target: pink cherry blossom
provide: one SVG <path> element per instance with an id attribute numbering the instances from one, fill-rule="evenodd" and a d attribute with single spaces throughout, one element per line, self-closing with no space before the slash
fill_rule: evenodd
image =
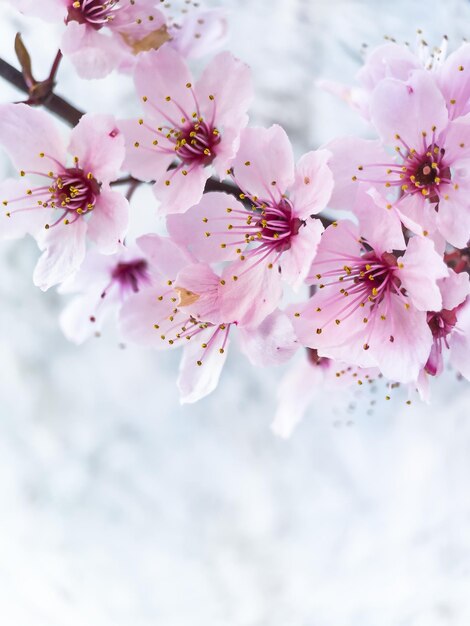
<path id="1" fill-rule="evenodd" d="M 470 157 L 470 117 L 466 116 L 450 121 L 444 98 L 431 75 L 423 70 L 413 72 L 407 82 L 394 79 L 383 79 L 374 90 L 371 101 L 371 118 L 385 145 L 394 148 L 396 157 L 392 158 L 375 143 L 352 139 L 335 141 L 327 147 L 334 153 L 331 165 L 336 179 L 340 181 L 333 203 L 339 208 L 343 208 L 348 196 L 350 203 L 354 193 L 354 186 L 359 180 L 388 194 L 389 199 L 400 212 L 407 226 L 420 234 L 437 230 L 449 242 L 458 247 L 465 247 L 470 235 L 469 181 L 467 175 L 467 164 Z"/>
<path id="2" fill-rule="evenodd" d="M 34 282 L 44 290 L 61 282 L 79 268 L 85 257 L 87 238 L 91 239 L 101 253 L 110 254 L 117 250 L 126 232 L 128 221 L 128 202 L 120 193 L 112 191 L 109 184 L 118 174 L 124 155 L 124 141 L 111 115 L 85 115 L 70 135 L 70 142 L 67 150 L 57 127 L 48 114 L 21 104 L 0 106 L 0 143 L 4 146 L 21 176 L 20 180 L 11 180 L 0 184 L 0 197 L 5 211 L 0 228 L 1 238 L 15 238 L 31 233 L 43 252 L 34 271 Z"/>
<path id="3" fill-rule="evenodd" d="M 144 105 L 144 118 L 122 122 L 120 126 L 126 136 L 127 150 L 125 165 L 133 175 L 142 180 L 156 180 L 154 191 L 161 204 L 160 211 L 165 214 L 183 212 L 201 199 L 205 184 L 213 168 L 220 177 L 225 177 L 227 169 L 238 150 L 240 130 L 247 124 L 247 112 L 252 92 L 249 68 L 227 52 L 217 55 L 206 68 L 199 80 L 195 84 L 183 58 L 168 45 L 155 52 L 151 52 L 139 59 L 135 74 L 136 89 Z"/>
<path id="4" fill-rule="evenodd" d="M 60 324 L 64 333 L 69 340 L 79 344 L 95 334 L 100 332 L 105 322 L 109 317 L 118 315 L 121 306 L 131 293 L 137 293 L 151 281 L 151 267 L 142 250 L 136 246 L 129 248 L 122 246 L 115 255 L 102 255 L 93 250 L 87 257 L 78 272 L 60 285 L 59 290 L 62 294 L 77 294 L 60 316 Z"/>
<path id="5" fill-rule="evenodd" d="M 430 354 L 424 368 L 427 373 L 433 376 L 441 374 L 444 367 L 443 348 L 447 348 L 450 352 L 450 361 L 463 376 L 470 380 L 470 314 L 467 299 L 470 294 L 470 282 L 468 273 L 457 274 L 451 270 L 449 276 L 438 281 L 442 296 L 442 308 L 437 311 L 428 311 L 427 316 L 427 321 L 433 335 L 433 342 Z"/>
<path id="6" fill-rule="evenodd" d="M 242 191 L 241 197 L 246 205 L 235 201 L 222 193 L 207 193 L 200 202 L 183 215 L 176 215 L 168 217 L 168 227 L 172 236 L 209 262 L 230 260 L 222 275 L 224 282 L 224 305 L 239 323 L 257 325 L 277 306 L 282 295 L 281 280 L 299 288 L 310 269 L 323 228 L 321 221 L 312 217 L 326 207 L 333 185 L 332 176 L 327 164 L 329 156 L 327 151 L 310 152 L 302 156 L 295 168 L 291 145 L 284 130 L 276 125 L 269 129 L 249 128 L 242 131 L 240 148 L 234 161 L 232 177 Z"/>
<path id="7" fill-rule="evenodd" d="M 441 310 L 442 299 L 437 280 L 448 275 L 447 267 L 429 239 L 414 236 L 406 246 L 401 230 L 399 220 L 393 212 L 374 204 L 371 197 L 365 194 L 359 228 L 346 220 L 328 227 L 323 235 L 309 278 L 318 289 L 307 304 L 300 308 L 291 316 L 302 344 L 318 350 L 319 355 L 336 359 L 362 367 L 377 367 L 388 378 L 402 383 L 416 380 L 429 355 L 433 338 L 426 319 L 427 310 Z"/>

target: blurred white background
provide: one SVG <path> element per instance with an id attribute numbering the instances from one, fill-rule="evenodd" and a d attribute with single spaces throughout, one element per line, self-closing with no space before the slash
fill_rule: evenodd
<path id="1" fill-rule="evenodd" d="M 278 440 L 269 430 L 282 369 L 256 370 L 233 351 L 217 392 L 196 406 L 179 407 L 175 384 L 178 356 L 122 347 L 111 328 L 79 349 L 65 342 L 56 321 L 63 302 L 53 291 L 44 294 L 32 286 L 31 274 L 38 253 L 33 241 L 23 241 L 0 245 L 0 621 L 7 626 L 465 626 L 470 623 L 470 389 L 450 371 L 434 389 L 432 406 L 406 405 L 400 396 L 386 404 L 380 390 L 372 411 L 370 395 L 338 403 L 321 397 L 289 441 Z M 252 66 L 257 90 L 252 123 L 282 123 L 288 130 L 299 154 L 339 134 L 367 133 L 367 128 L 344 105 L 318 90 L 314 81 L 320 77 L 350 82 L 360 63 L 360 44 L 375 45 L 387 35 L 412 42 L 419 26 L 430 43 L 438 43 L 445 32 L 454 47 L 470 32 L 470 1 L 453 0 L 213 0 L 230 11 L 231 38 L 228 47 Z M 138 109 L 130 80 L 114 75 L 101 82 L 80 81 L 66 61 L 60 67 L 58 92 L 88 111 L 104 111 L 125 117 Z M 14 32 L 21 31 L 32 53 L 37 77 L 46 77 L 58 42 L 55 29 L 39 20 L 22 17 L 0 0 L 0 56 L 12 62 Z M 147 190 L 136 194 L 132 228 L 156 229 L 155 202 Z M 1 102 L 21 97 L 4 82 L 0 82 Z M 0 176 L 13 173 L 2 153 Z"/>

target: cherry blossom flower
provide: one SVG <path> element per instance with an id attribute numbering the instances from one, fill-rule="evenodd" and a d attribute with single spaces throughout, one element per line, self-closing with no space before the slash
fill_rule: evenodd
<path id="1" fill-rule="evenodd" d="M 240 323 L 257 325 L 277 306 L 282 295 L 281 279 L 298 288 L 303 282 L 310 268 L 323 228 L 321 221 L 312 217 L 326 206 L 334 184 L 327 162 L 330 154 L 326 151 L 310 152 L 302 156 L 295 168 L 291 145 L 284 130 L 275 124 L 270 129 L 248 128 L 242 131 L 240 148 L 233 163 L 233 179 L 242 191 L 241 197 L 246 206 L 222 193 L 205 194 L 201 202 L 183 215 L 176 215 L 168 217 L 168 228 L 174 239 L 194 250 L 198 256 L 210 262 L 230 260 L 222 275 L 224 283 L 224 306 L 230 309 Z"/>
<path id="2" fill-rule="evenodd" d="M 451 270 L 449 276 L 438 281 L 442 296 L 442 308 L 437 311 L 428 311 L 427 316 L 427 321 L 433 337 L 433 342 L 429 357 L 424 367 L 425 372 L 433 376 L 440 375 L 444 369 L 443 348 L 448 348 L 450 357 L 450 363 L 464 376 L 470 380 L 470 311 L 467 301 L 470 291 L 470 282 L 468 273 L 457 274 Z"/>
<path id="3" fill-rule="evenodd" d="M 134 176 L 145 181 L 156 180 L 154 191 L 161 204 L 160 211 L 165 214 L 183 212 L 201 199 L 205 183 L 214 168 L 219 177 L 225 177 L 227 169 L 238 150 L 240 130 L 247 124 L 247 111 L 252 92 L 249 68 L 227 52 L 217 55 L 206 68 L 201 77 L 194 85 L 190 72 L 183 58 L 170 47 L 166 46 L 155 52 L 151 52 L 139 59 L 135 74 L 136 89 L 144 105 L 144 118 L 121 122 L 120 127 L 126 136 L 127 150 L 125 165 Z"/>
<path id="4" fill-rule="evenodd" d="M 439 46 L 430 47 L 420 34 L 414 51 L 410 46 L 391 41 L 374 48 L 368 53 L 364 64 L 357 74 L 357 86 L 351 87 L 326 80 L 318 81 L 321 87 L 332 94 L 340 97 L 367 119 L 371 118 L 371 103 L 373 92 L 382 80 L 392 78 L 406 82 L 415 70 L 427 70 L 444 97 L 450 119 L 454 119 L 470 112 L 470 44 L 464 43 L 447 57 L 448 41 L 445 36 Z"/>
<path id="5" fill-rule="evenodd" d="M 367 383 L 371 383 L 378 376 L 378 370 L 373 368 L 365 369 L 356 368 L 349 365 L 319 356 L 317 350 L 307 349 L 307 356 L 299 360 L 290 368 L 282 379 L 277 392 L 278 404 L 275 416 L 271 426 L 274 433 L 283 438 L 289 438 L 294 430 L 304 417 L 310 407 L 315 405 L 316 401 L 320 402 L 325 393 L 341 393 L 344 404 L 344 394 L 346 389 L 353 386 L 361 386 Z"/>
<path id="6" fill-rule="evenodd" d="M 398 382 L 410 382 L 416 380 L 429 355 L 432 344 L 432 334 L 427 322 L 427 310 L 441 310 L 442 300 L 437 280 L 448 275 L 447 268 L 430 239 L 414 236 L 405 244 L 399 220 L 394 213 L 376 204 L 366 193 L 361 202 L 359 227 L 348 221 L 333 224 L 325 230 L 308 278 L 318 289 L 307 304 L 298 308 L 292 317 L 299 338 L 304 345 L 318 350 L 318 354 L 343 361 L 361 367 L 378 367 L 385 377 Z"/>
<path id="7" fill-rule="evenodd" d="M 124 155 L 124 141 L 113 117 L 104 115 L 85 115 L 71 133 L 68 149 L 69 159 L 61 134 L 50 116 L 44 112 L 22 104 L 8 104 L 0 106 L 0 144 L 4 146 L 21 176 L 20 180 L 8 180 L 0 184 L 0 197 L 4 210 L 0 228 L 0 238 L 17 238 L 31 233 L 43 252 L 35 268 L 34 283 L 44 290 L 61 282 L 79 268 L 85 257 L 87 236 L 93 241 L 100 252 L 110 255 L 117 250 L 126 232 L 128 221 L 128 202 L 120 193 L 112 191 L 109 184 L 118 174 Z"/>
<path id="8" fill-rule="evenodd" d="M 102 78 L 115 69 L 122 71 L 132 71 L 138 56 L 148 51 L 157 49 L 167 42 L 187 57 L 197 57 L 212 51 L 224 41 L 226 36 L 226 20 L 221 10 L 202 10 L 195 5 L 183 12 L 180 19 L 172 15 L 159 0 L 40 0 L 14 0 L 16 7 L 25 13 L 38 16 L 48 21 L 63 23 L 65 27 L 60 46 L 61 52 L 71 60 L 80 76 L 84 78 Z"/>
<path id="9" fill-rule="evenodd" d="M 63 311 L 60 317 L 60 324 L 66 337 L 75 343 L 79 344 L 101 331 L 106 320 L 113 315 L 117 318 L 121 306 L 131 293 L 137 293 L 151 282 L 151 267 L 143 252 L 138 246 L 129 247 L 121 246 L 118 252 L 113 255 L 102 255 L 94 251 L 90 252 L 78 272 L 62 283 L 59 288 L 59 292 L 63 294 L 78 294 Z"/>
<path id="10" fill-rule="evenodd" d="M 384 79 L 375 88 L 371 102 L 371 118 L 385 145 L 394 147 L 396 156 L 392 158 L 375 143 L 362 140 L 336 140 L 327 147 L 335 154 L 330 164 L 336 179 L 342 181 L 332 201 L 338 208 L 343 208 L 354 196 L 353 186 L 359 181 L 372 185 L 385 193 L 395 192 L 389 199 L 400 212 L 407 227 L 422 234 L 430 233 L 437 229 L 446 240 L 457 247 L 464 247 L 470 236 L 470 207 L 469 202 L 470 180 L 467 175 L 467 164 L 470 157 L 470 117 L 466 116 L 450 121 L 444 98 L 429 73 L 421 70 L 413 72 L 406 82 L 395 79 Z"/>

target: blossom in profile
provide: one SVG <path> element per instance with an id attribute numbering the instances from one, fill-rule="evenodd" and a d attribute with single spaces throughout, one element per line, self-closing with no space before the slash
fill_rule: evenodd
<path id="1" fill-rule="evenodd" d="M 427 320 L 427 311 L 442 309 L 442 297 L 437 280 L 448 276 L 448 269 L 430 239 L 414 236 L 405 244 L 400 221 L 395 213 L 378 205 L 365 193 L 356 212 L 360 215 L 359 226 L 347 221 L 335 222 L 325 230 L 308 278 L 317 290 L 308 302 L 290 315 L 300 340 L 305 345 L 317 350 L 319 355 L 340 360 L 359 367 L 377 367 L 383 375 L 392 380 L 405 383 L 415 381 L 429 356 L 433 339 Z"/>
<path id="2" fill-rule="evenodd" d="M 34 283 L 44 290 L 63 281 L 79 268 L 85 257 L 87 239 L 91 240 L 102 254 L 112 254 L 119 248 L 128 227 L 128 203 L 124 196 L 110 188 L 110 184 L 118 175 L 124 156 L 124 140 L 112 116 L 86 114 L 71 132 L 68 149 L 51 115 L 23 104 L 7 104 L 0 107 L 0 143 L 6 150 L 20 175 L 20 179 L 10 179 L 0 183 L 0 200 L 3 210 L 0 225 L 0 237 L 4 239 L 21 237 L 28 233 L 34 237 L 43 253 L 35 267 Z"/>
<path id="3" fill-rule="evenodd" d="M 195 206 L 183 215 L 175 215 L 168 218 L 168 230 L 176 240 L 194 250 L 208 261 L 229 261 L 222 274 L 224 307 L 228 308 L 240 323 L 257 325 L 276 308 L 282 295 L 282 280 L 297 288 L 301 286 L 311 266 L 323 229 L 321 221 L 313 216 L 325 208 L 333 187 L 333 179 L 328 164 L 329 153 L 324 150 L 305 153 L 295 167 L 292 149 L 286 133 L 281 127 L 275 125 L 268 129 L 250 127 L 242 131 L 240 148 L 232 165 L 232 177 L 241 190 L 241 202 L 237 202 L 224 193 L 209 193 Z"/>
<path id="4" fill-rule="evenodd" d="M 144 108 L 143 118 L 123 121 L 119 125 L 126 137 L 126 155 L 125 166 L 135 177 L 145 181 L 155 181 L 154 191 L 161 204 L 160 212 L 166 214 L 183 212 L 201 200 L 206 182 L 214 169 L 219 177 L 224 177 L 238 149 L 240 131 L 247 123 L 247 110 L 251 101 L 252 91 L 249 68 L 226 51 L 215 56 L 206 68 L 199 80 L 195 84 L 184 58 L 169 46 L 165 46 L 157 51 L 146 54 L 138 61 L 135 73 L 135 84 Z"/>

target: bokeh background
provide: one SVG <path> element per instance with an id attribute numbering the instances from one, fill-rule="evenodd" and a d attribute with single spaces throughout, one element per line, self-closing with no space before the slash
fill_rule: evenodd
<path id="1" fill-rule="evenodd" d="M 258 371 L 233 350 L 217 392 L 197 405 L 180 407 L 175 383 L 178 357 L 122 346 L 112 327 L 80 348 L 66 342 L 56 322 L 64 300 L 52 291 L 43 294 L 32 285 L 31 275 L 38 252 L 32 240 L 0 245 L 0 622 L 9 626 L 465 626 L 470 623 L 470 387 L 450 371 L 434 386 L 432 406 L 415 403 L 408 407 L 400 394 L 385 403 L 383 390 L 344 397 L 320 396 L 290 440 L 279 440 L 270 430 L 282 368 Z M 231 35 L 228 47 L 253 67 L 256 89 L 252 124 L 283 123 L 299 154 L 337 135 L 356 133 L 366 136 L 369 130 L 345 105 L 319 90 L 314 82 L 320 77 L 350 82 L 360 65 L 362 44 L 375 45 L 386 35 L 413 42 L 420 27 L 431 44 L 447 33 L 452 48 L 470 33 L 470 2 L 457 0 L 216 0 L 208 4 L 228 9 Z M 114 75 L 101 82 L 80 81 L 66 61 L 60 66 L 58 91 L 86 110 L 128 115 L 139 109 L 129 79 Z M 37 76 L 46 76 L 57 47 L 56 30 L 39 20 L 22 17 L 0 0 L 0 55 L 12 63 L 14 32 L 21 31 L 32 53 Z M 133 230 L 159 228 L 153 195 L 143 188 L 135 195 Z M 5 83 L 0 81 L 1 102 L 21 97 Z M 0 177 L 13 172 L 3 152 L 0 156 Z"/>

